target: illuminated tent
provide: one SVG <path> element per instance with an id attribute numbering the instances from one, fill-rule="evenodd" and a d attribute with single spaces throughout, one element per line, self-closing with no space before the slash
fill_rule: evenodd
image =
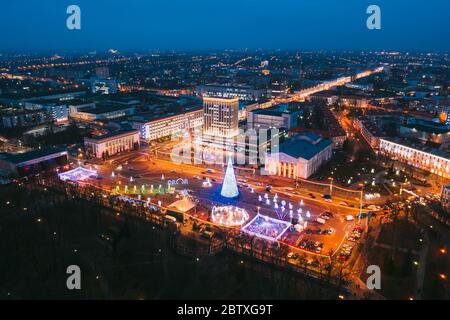
<path id="1" fill-rule="evenodd" d="M 195 208 L 196 204 L 191 200 L 187 197 L 183 197 L 182 199 L 176 201 L 169 206 L 169 208 L 174 208 L 182 212 L 187 212 L 192 209 Z"/>

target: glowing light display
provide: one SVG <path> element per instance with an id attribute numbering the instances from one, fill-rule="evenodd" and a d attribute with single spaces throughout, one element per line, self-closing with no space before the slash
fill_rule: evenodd
<path id="1" fill-rule="evenodd" d="M 96 178 L 97 176 L 97 171 L 93 170 L 86 169 L 80 166 L 74 169 L 61 173 L 57 174 L 59 178 L 64 181 L 68 180 L 73 181 L 80 181 L 85 180 L 91 178 Z"/>
<path id="2" fill-rule="evenodd" d="M 249 219 L 249 215 L 246 210 L 238 207 L 232 206 L 221 206 L 217 207 L 215 205 L 212 209 L 212 218 L 213 222 L 219 224 L 227 226 L 239 226 L 245 223 Z"/>
<path id="3" fill-rule="evenodd" d="M 234 172 L 231 156 L 228 161 L 226 172 L 224 180 L 222 187 L 221 194 L 223 197 L 230 198 L 234 198 L 238 196 L 239 194 L 236 179 Z"/>
<path id="4" fill-rule="evenodd" d="M 291 225 L 291 223 L 266 216 L 259 214 L 257 214 L 251 221 L 242 228 L 243 231 L 250 234 L 270 241 L 274 241 L 280 238 Z"/>

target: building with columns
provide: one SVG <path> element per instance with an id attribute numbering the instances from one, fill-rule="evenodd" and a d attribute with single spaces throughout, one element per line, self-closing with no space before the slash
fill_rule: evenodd
<path id="1" fill-rule="evenodd" d="M 275 175 L 294 179 L 298 178 L 307 179 L 313 174 L 325 163 L 332 157 L 332 141 L 310 132 L 308 132 L 293 137 L 280 145 L 279 152 L 267 153 L 265 161 L 265 170 L 271 175 Z"/>
<path id="2" fill-rule="evenodd" d="M 117 132 L 113 132 L 103 135 L 95 137 L 89 138 L 84 138 L 84 143 L 86 151 L 88 157 L 101 158 L 105 159 L 116 154 L 133 150 L 138 149 L 140 145 L 139 132 L 138 130 L 122 130 Z"/>

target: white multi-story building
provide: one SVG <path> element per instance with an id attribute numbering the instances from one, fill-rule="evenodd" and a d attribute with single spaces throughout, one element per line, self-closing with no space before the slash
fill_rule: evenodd
<path id="1" fill-rule="evenodd" d="M 139 132 L 136 130 L 122 130 L 124 131 L 114 132 L 99 136 L 90 138 L 85 138 L 84 143 L 86 152 L 89 157 L 101 158 L 105 159 L 111 156 L 119 153 L 128 151 L 138 149 L 140 145 Z"/>
<path id="2" fill-rule="evenodd" d="M 147 120 L 136 117 L 133 120 L 133 127 L 138 130 L 139 130 L 141 139 L 148 141 L 173 135 L 187 130 L 191 130 L 202 126 L 203 122 L 203 109 L 196 110 L 163 118 Z"/>
<path id="3" fill-rule="evenodd" d="M 117 93 L 118 87 L 117 81 L 114 79 L 102 79 L 95 77 L 94 77 L 90 79 L 91 89 L 92 93 L 107 94 L 113 94 Z"/>
<path id="4" fill-rule="evenodd" d="M 230 99 L 223 98 L 203 97 L 203 132 L 207 135 L 229 138 L 234 137 L 239 134 L 238 120 L 239 98 L 228 98 Z"/>
<path id="5" fill-rule="evenodd" d="M 275 152 L 266 154 L 265 163 L 265 169 L 270 175 L 274 175 L 296 179 L 297 178 L 307 179 L 313 174 L 325 163 L 332 157 L 332 141 L 329 139 L 325 139 L 316 134 L 308 132 L 294 137 L 281 144 L 279 148 L 279 152 Z"/>
<path id="6" fill-rule="evenodd" d="M 380 140 L 384 135 L 378 127 L 376 123 L 364 117 L 360 117 L 362 118 L 355 119 L 354 123 L 355 127 L 359 130 L 361 134 L 370 146 L 374 149 L 378 149 L 379 147 Z"/>
<path id="7" fill-rule="evenodd" d="M 257 101 L 261 99 L 263 95 L 263 90 L 257 89 L 251 86 L 243 85 L 231 85 L 209 84 L 204 85 L 198 85 L 196 88 L 196 94 L 203 97 L 233 98 L 239 98 L 240 100 Z"/>
<path id="8" fill-rule="evenodd" d="M 450 178 L 450 153 L 437 149 L 430 148 L 424 145 L 418 144 L 411 144 L 405 140 L 382 138 L 379 147 L 381 153 L 391 158 L 408 164 L 415 167 L 432 173 L 446 178 Z"/>
<path id="9" fill-rule="evenodd" d="M 259 109 L 248 112 L 247 117 L 247 127 L 250 129 L 260 129 L 278 128 L 291 129 L 297 127 L 298 123 L 298 119 L 302 112 L 303 111 L 292 111 L 288 110 L 287 105 L 279 105 L 271 108 L 263 109 Z"/>
<path id="10" fill-rule="evenodd" d="M 35 100 L 33 101 L 29 101 L 25 102 L 25 110 L 46 110 L 47 114 L 48 114 L 48 118 L 55 122 L 62 122 L 68 120 L 69 113 L 69 109 L 66 103 L 57 101 L 39 100 Z"/>
<path id="11" fill-rule="evenodd" d="M 71 108 L 71 112 L 70 115 L 72 119 L 90 122 L 94 121 L 115 119 L 128 116 L 132 116 L 135 111 L 135 106 L 109 105 L 86 104 L 86 106 L 80 106 L 76 108 Z"/>

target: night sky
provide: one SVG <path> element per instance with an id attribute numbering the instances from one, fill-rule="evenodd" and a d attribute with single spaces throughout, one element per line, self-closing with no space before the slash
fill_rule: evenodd
<path id="1" fill-rule="evenodd" d="M 102 50 L 113 48 L 125 51 L 142 51 L 152 49 L 194 50 L 255 48 L 272 49 L 298 49 L 307 50 L 328 49 L 345 50 L 350 49 L 432 51 L 450 51 L 450 0 L 444 0 L 160 0 L 0 0 L 0 51 Z M 66 7 L 71 4 L 77 4 L 81 7 L 82 30 L 70 31 L 66 28 Z M 372 4 L 380 5 L 382 12 L 382 30 L 367 30 L 366 25 L 366 8 Z"/>

